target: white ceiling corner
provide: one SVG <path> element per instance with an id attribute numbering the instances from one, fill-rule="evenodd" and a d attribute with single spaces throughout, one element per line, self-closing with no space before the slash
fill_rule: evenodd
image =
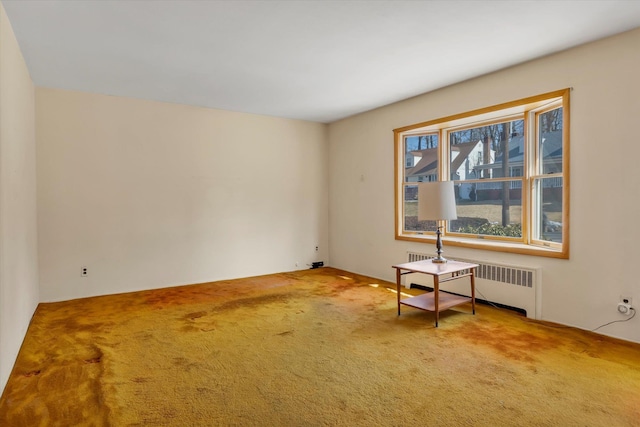
<path id="1" fill-rule="evenodd" d="M 160 1 L 54 0 L 38 1 L 2 0 L 35 85 L 177 103 L 321 122 L 330 122 L 516 64 L 640 26 L 640 1 L 583 1 L 577 0 L 537 1 L 213 1 L 169 0 Z"/>

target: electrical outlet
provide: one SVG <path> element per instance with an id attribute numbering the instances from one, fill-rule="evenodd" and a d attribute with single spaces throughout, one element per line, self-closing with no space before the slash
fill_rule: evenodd
<path id="1" fill-rule="evenodd" d="M 315 247 L 315 251 L 318 252 L 319 251 L 319 247 L 317 244 Z"/>
<path id="2" fill-rule="evenodd" d="M 84 267 L 84 265 L 81 269 L 81 277 L 87 277 L 88 275 L 88 271 L 87 267 Z"/>
<path id="3" fill-rule="evenodd" d="M 617 306 L 617 308 L 618 312 L 627 316 L 630 316 L 633 312 L 634 310 L 632 306 L 632 298 L 628 296 L 621 295 L 620 297 L 620 301 Z"/>

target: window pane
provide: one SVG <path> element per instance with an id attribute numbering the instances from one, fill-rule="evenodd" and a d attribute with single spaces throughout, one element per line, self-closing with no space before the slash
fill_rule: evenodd
<path id="1" fill-rule="evenodd" d="M 535 193 L 538 223 L 534 230 L 534 238 L 536 239 L 562 243 L 562 225 L 563 209 L 562 205 L 563 195 L 563 179 L 559 177 L 553 178 L 540 178 L 535 180 Z"/>
<path id="2" fill-rule="evenodd" d="M 452 132 L 449 135 L 449 147 L 451 180 L 465 180 L 504 177 L 523 177 L 524 165 L 524 120 L 516 120 Z"/>
<path id="3" fill-rule="evenodd" d="M 568 210 L 569 198 L 565 199 L 563 184 L 566 172 L 563 165 L 565 152 L 569 155 L 569 134 L 563 130 L 568 98 L 569 89 L 565 89 L 438 119 L 426 121 L 394 130 L 397 162 L 395 195 L 398 212 L 396 222 L 396 240 L 427 241 L 435 234 L 436 224 L 446 223 L 447 227 L 444 238 L 458 245 L 473 248 L 487 247 L 491 249 L 508 252 L 517 247 L 518 253 L 563 258 L 568 256 L 568 215 L 564 215 L 564 209 Z M 444 222 L 418 221 L 418 192 L 419 182 L 450 180 L 455 184 L 455 195 L 458 216 L 457 220 Z"/>
<path id="4" fill-rule="evenodd" d="M 435 231 L 437 226 L 436 221 L 418 221 L 418 185 L 406 185 L 404 192 L 404 231 Z"/>
<path id="5" fill-rule="evenodd" d="M 522 180 L 517 180 L 499 182 L 480 182 L 470 183 L 460 182 L 456 183 L 456 195 L 472 194 L 471 198 L 457 197 L 457 220 L 450 221 L 449 230 L 453 232 L 466 233 L 476 235 L 498 236 L 520 238 L 522 237 Z"/>
<path id="6" fill-rule="evenodd" d="M 540 158 L 539 165 L 541 174 L 560 173 L 564 170 L 562 168 L 563 158 L 563 108 L 558 108 L 538 115 L 538 151 Z"/>
<path id="7" fill-rule="evenodd" d="M 404 138 L 405 168 L 405 182 L 428 182 L 437 180 L 438 154 L 438 134 L 428 134 L 430 135 L 410 136 Z"/>

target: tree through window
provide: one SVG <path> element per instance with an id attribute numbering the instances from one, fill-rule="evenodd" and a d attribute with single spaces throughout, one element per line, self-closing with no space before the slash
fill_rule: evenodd
<path id="1" fill-rule="evenodd" d="M 434 221 L 417 221 L 418 187 L 421 181 L 451 180 L 455 184 L 458 219 L 445 223 L 445 237 L 450 244 L 503 250 L 516 248 L 516 252 L 531 253 L 568 258 L 567 208 L 568 198 L 568 167 L 566 154 L 568 150 L 568 89 L 501 105 L 415 125 L 395 130 L 397 175 L 396 180 L 396 238 L 410 240 L 431 240 L 437 225 Z"/>

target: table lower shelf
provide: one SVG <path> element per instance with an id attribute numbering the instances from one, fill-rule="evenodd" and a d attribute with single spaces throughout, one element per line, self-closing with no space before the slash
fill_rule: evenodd
<path id="1" fill-rule="evenodd" d="M 435 312 L 435 302 L 434 300 L 435 292 L 431 292 L 408 298 L 400 301 L 401 304 L 424 310 Z M 471 298 L 440 292 L 439 295 L 439 310 L 440 312 L 464 303 L 471 302 Z"/>

